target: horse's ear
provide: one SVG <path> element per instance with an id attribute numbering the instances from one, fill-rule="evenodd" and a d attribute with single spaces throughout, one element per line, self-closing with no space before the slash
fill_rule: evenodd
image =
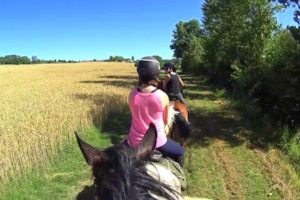
<path id="1" fill-rule="evenodd" d="M 155 125 L 151 123 L 140 144 L 138 147 L 137 153 L 136 156 L 138 159 L 145 160 L 148 158 L 150 158 L 152 151 L 155 149 L 157 136 L 157 131 Z"/>
<path id="2" fill-rule="evenodd" d="M 81 139 L 78 135 L 76 131 L 75 130 L 75 135 L 79 146 L 82 153 L 86 161 L 89 165 L 93 165 L 94 161 L 98 161 L 97 162 L 105 158 L 105 154 L 100 150 L 88 144 L 82 140 Z"/>

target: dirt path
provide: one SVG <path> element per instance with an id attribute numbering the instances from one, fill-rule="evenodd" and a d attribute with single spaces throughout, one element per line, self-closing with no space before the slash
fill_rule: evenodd
<path id="1" fill-rule="evenodd" d="M 241 175 L 238 170 L 235 166 L 235 160 L 233 160 L 231 155 L 225 150 L 226 146 L 226 143 L 222 140 L 217 139 L 214 143 L 214 147 L 216 151 L 217 159 L 221 162 L 222 166 L 222 167 L 225 171 L 225 178 L 224 176 L 226 190 L 229 199 L 242 199 L 244 195 L 243 189 L 241 188 L 239 184 Z"/>
<path id="2" fill-rule="evenodd" d="M 250 137 L 254 132 L 263 130 L 254 128 L 243 116 L 232 107 L 229 100 L 225 98 L 224 91 L 214 89 L 208 86 L 204 79 L 200 79 L 196 80 L 187 76 L 183 78 L 187 84 L 185 95 L 191 110 L 191 121 L 193 125 L 193 134 L 189 141 L 186 155 L 187 163 L 185 170 L 187 174 L 189 187 L 186 193 L 190 195 L 214 199 L 300 199 L 298 185 L 299 179 L 294 170 L 284 158 L 280 152 L 274 149 L 258 146 Z"/>

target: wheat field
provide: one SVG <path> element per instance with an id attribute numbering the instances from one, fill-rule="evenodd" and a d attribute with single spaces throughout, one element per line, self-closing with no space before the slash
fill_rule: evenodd
<path id="1" fill-rule="evenodd" d="M 47 163 L 47 159 L 63 146 L 64 142 L 73 138 L 73 132 L 78 129 L 88 127 L 96 123 L 100 123 L 105 114 L 108 109 L 127 103 L 127 99 L 130 89 L 136 78 L 136 73 L 132 63 L 116 63 L 95 62 L 91 63 L 50 64 L 15 66 L 0 66 L 0 139 L 1 143 L 0 150 L 0 181 L 6 181 L 11 177 L 22 173 L 33 166 L 41 166 Z"/>

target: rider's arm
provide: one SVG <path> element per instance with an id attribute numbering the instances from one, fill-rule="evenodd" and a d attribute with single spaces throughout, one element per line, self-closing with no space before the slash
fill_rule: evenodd
<path id="1" fill-rule="evenodd" d="M 163 93 L 162 100 L 163 107 L 164 109 L 163 114 L 163 118 L 164 124 L 167 124 L 168 120 L 169 104 L 169 99 L 166 93 Z"/>
<path id="2" fill-rule="evenodd" d="M 180 88 L 181 88 L 185 85 L 184 84 L 180 76 L 178 74 Z"/>
<path id="3" fill-rule="evenodd" d="M 167 87 L 166 89 L 168 81 L 172 78 L 169 76 L 171 75 L 167 74 L 164 79 L 163 84 L 163 88 L 166 92 Z"/>

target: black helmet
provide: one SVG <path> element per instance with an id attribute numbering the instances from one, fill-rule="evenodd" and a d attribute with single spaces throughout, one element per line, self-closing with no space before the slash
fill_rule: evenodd
<path id="1" fill-rule="evenodd" d="M 160 70 L 160 64 L 158 60 L 153 57 L 149 56 L 145 57 L 142 57 L 144 58 L 140 59 L 137 65 L 137 71 L 139 76 L 141 80 L 145 81 L 149 81 L 153 80 L 159 76 Z"/>
<path id="2" fill-rule="evenodd" d="M 170 68 L 174 69 L 174 64 L 173 64 L 169 62 L 164 65 L 164 69 L 166 69 Z"/>

